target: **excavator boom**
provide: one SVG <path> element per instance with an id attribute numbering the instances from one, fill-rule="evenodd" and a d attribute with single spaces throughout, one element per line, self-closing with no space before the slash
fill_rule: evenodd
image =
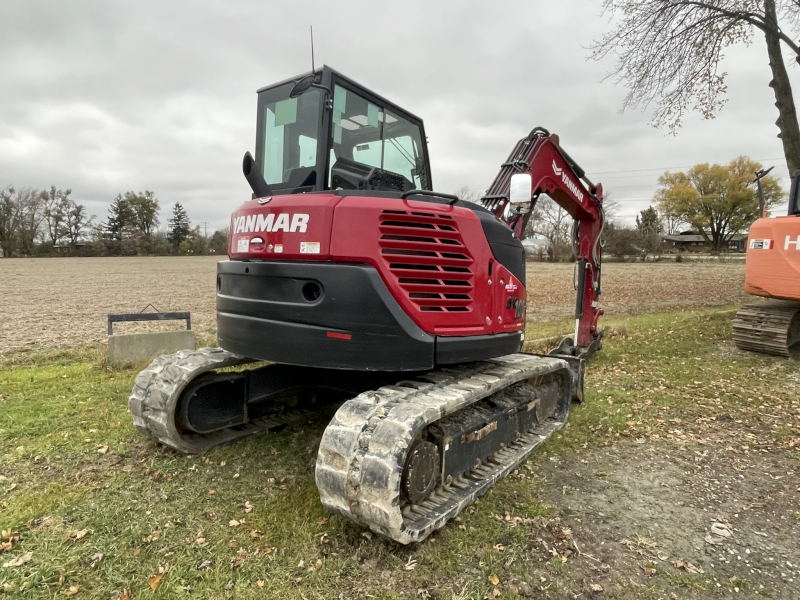
<path id="1" fill-rule="evenodd" d="M 578 266 L 577 273 L 574 348 L 593 351 L 599 344 L 601 334 L 598 330 L 598 320 L 603 312 L 598 306 L 601 289 L 601 255 L 600 240 L 604 226 L 603 193 L 601 184 L 596 185 L 587 178 L 584 171 L 560 146 L 558 136 L 538 126 L 529 135 L 518 142 L 480 203 L 505 220 L 520 239 L 526 237 L 528 222 L 535 208 L 535 203 L 541 194 L 547 194 L 573 218 L 573 246 Z M 530 187 L 531 208 L 512 202 L 512 179 L 525 174 L 530 175 L 530 184 L 523 178 L 523 189 Z"/>

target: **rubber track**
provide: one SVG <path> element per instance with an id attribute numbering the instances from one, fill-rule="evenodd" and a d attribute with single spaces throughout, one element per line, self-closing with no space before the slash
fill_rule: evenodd
<path id="1" fill-rule="evenodd" d="M 788 357 L 790 353 L 789 346 L 799 341 L 800 331 L 800 304 L 780 301 L 773 301 L 743 306 L 736 314 L 733 323 L 733 340 L 739 349 Z"/>
<path id="2" fill-rule="evenodd" d="M 186 454 L 198 454 L 213 447 L 232 442 L 239 438 L 254 434 L 274 426 L 269 420 L 262 420 L 204 435 L 181 432 L 176 428 L 174 416 L 177 409 L 177 401 L 185 387 L 203 373 L 214 370 L 249 363 L 255 361 L 225 351 L 219 348 L 202 348 L 194 351 L 186 350 L 158 357 L 146 368 L 137 375 L 128 404 L 135 427 L 142 433 L 159 443 L 166 445 Z"/>
<path id="3" fill-rule="evenodd" d="M 419 378 L 363 393 L 342 405 L 323 434 L 317 459 L 316 480 L 322 503 L 327 509 L 402 544 L 420 541 L 445 524 L 515 468 L 546 439 L 566 424 L 572 393 L 572 375 L 567 362 L 562 359 L 521 354 L 515 354 L 459 368 L 438 370 Z M 513 443 L 449 484 L 440 486 L 429 499 L 417 506 L 404 505 L 401 499 L 400 482 L 407 451 L 418 434 L 428 425 L 521 381 L 556 372 L 562 373 L 562 390 L 556 414 Z"/>

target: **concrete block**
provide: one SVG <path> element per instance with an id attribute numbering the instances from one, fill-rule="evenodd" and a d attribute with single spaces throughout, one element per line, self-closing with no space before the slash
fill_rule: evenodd
<path id="1" fill-rule="evenodd" d="M 114 363 L 124 363 L 145 360 L 150 360 L 161 354 L 171 353 L 185 349 L 195 349 L 195 332 L 190 330 L 114 335 L 108 337 L 109 362 Z"/>

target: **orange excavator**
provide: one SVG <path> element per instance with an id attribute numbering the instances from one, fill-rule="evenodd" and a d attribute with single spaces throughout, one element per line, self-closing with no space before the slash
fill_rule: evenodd
<path id="1" fill-rule="evenodd" d="M 745 290 L 749 293 L 769 300 L 743 306 L 736 314 L 733 325 L 733 340 L 740 349 L 784 356 L 800 356 L 800 197 L 800 170 L 796 171 L 792 179 L 787 216 L 767 218 L 764 198 L 760 180 L 768 171 L 762 169 L 756 173 L 761 218 L 755 221 L 750 229 L 746 256 L 746 269 Z"/>

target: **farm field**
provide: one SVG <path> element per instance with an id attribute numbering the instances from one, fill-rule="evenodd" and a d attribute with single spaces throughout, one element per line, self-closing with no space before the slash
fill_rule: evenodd
<path id="1" fill-rule="evenodd" d="M 150 303 L 162 310 L 188 310 L 192 312 L 193 327 L 202 338 L 213 337 L 215 326 L 215 302 L 214 289 L 217 257 L 134 257 L 130 258 L 0 259 L 0 304 L 4 312 L 0 325 L 0 357 L 13 352 L 62 348 L 106 341 L 106 315 L 112 312 L 138 312 Z M 743 291 L 744 265 L 740 263 L 608 263 L 604 266 L 602 305 L 608 315 L 622 315 L 681 308 L 723 305 L 741 301 L 745 296 Z M 572 264 L 528 263 L 529 301 L 528 313 L 532 323 L 571 316 L 573 309 Z M 117 332 L 134 332 L 143 325 L 123 324 L 114 326 Z"/>

